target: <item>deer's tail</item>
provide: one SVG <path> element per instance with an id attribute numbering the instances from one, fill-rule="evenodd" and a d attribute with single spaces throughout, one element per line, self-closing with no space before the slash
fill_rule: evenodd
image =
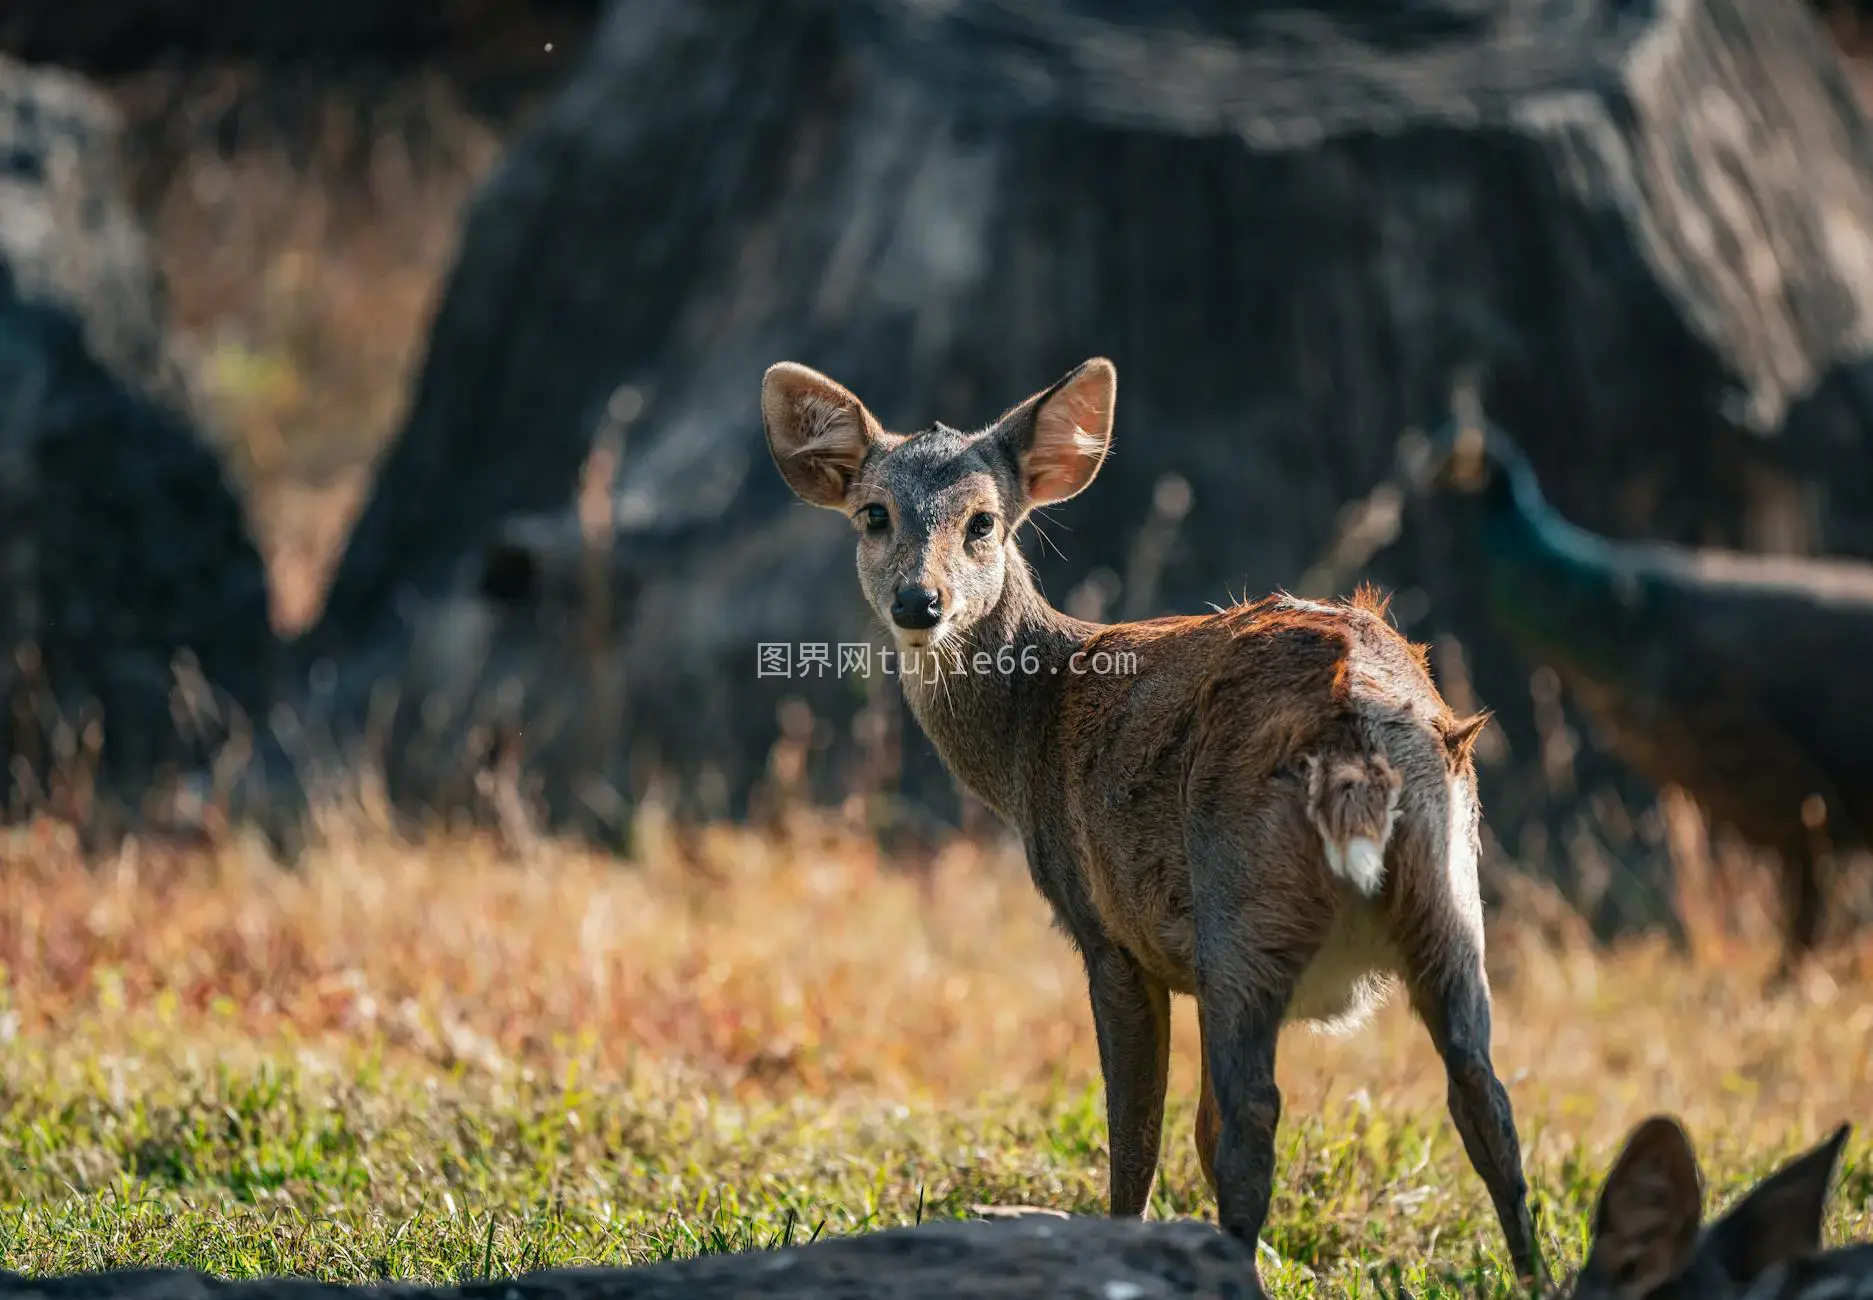
<path id="1" fill-rule="evenodd" d="M 1366 897 L 1377 897 L 1384 883 L 1385 851 L 1394 830 L 1402 781 L 1396 769 L 1378 748 L 1335 748 L 1305 755 L 1308 819 L 1321 837 L 1329 870 Z"/>

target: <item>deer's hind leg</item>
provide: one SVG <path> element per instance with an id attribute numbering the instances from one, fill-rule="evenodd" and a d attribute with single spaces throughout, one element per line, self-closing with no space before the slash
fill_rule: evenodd
<path id="1" fill-rule="evenodd" d="M 1393 931 L 1414 1010 L 1423 1021 L 1447 1070 L 1447 1106 L 1470 1161 L 1489 1191 L 1516 1272 L 1525 1282 L 1538 1278 L 1540 1269 L 1517 1131 L 1510 1100 L 1491 1062 L 1491 995 L 1485 971 L 1482 917 L 1477 890 L 1472 789 L 1452 780 L 1440 798 L 1405 825 L 1398 844 L 1401 880 L 1393 898 Z"/>
<path id="2" fill-rule="evenodd" d="M 1221 1125 L 1208 1063 L 1207 1041 L 1202 1031 L 1199 1015 L 1200 1092 L 1194 1128 L 1194 1140 L 1201 1170 L 1212 1197 L 1216 1197 L 1218 1189 L 1215 1166 L 1215 1153 Z"/>
<path id="3" fill-rule="evenodd" d="M 1219 1226 L 1246 1243 L 1258 1241 L 1272 1196 L 1275 1139 L 1282 1104 L 1275 1077 L 1276 1040 L 1298 983 L 1329 934 L 1336 906 L 1320 864 L 1319 840 L 1306 818 L 1303 788 L 1297 778 L 1281 775 L 1241 804 L 1220 814 L 1208 807 L 1193 809 L 1185 828 L 1194 917 L 1197 992 L 1209 1105 L 1199 1102 L 1198 1149 L 1210 1148 L 1205 1170 L 1217 1197 Z"/>

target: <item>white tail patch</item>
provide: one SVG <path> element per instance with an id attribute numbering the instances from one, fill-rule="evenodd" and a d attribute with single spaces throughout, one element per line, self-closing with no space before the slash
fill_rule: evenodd
<path id="1" fill-rule="evenodd" d="M 1369 897 L 1378 895 L 1383 884 L 1384 874 L 1384 846 L 1377 840 L 1363 836 L 1355 836 L 1342 846 L 1326 840 L 1325 844 L 1330 870 Z"/>
<path id="2" fill-rule="evenodd" d="M 1376 897 L 1384 886 L 1385 852 L 1395 827 L 1401 780 L 1382 754 L 1306 758 L 1309 820 L 1321 837 L 1328 870 L 1366 897 Z"/>

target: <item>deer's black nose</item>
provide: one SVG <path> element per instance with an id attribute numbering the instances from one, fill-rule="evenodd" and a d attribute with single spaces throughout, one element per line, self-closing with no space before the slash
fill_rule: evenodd
<path id="1" fill-rule="evenodd" d="M 890 611 L 893 622 L 904 630 L 927 630 L 937 625 L 942 615 L 942 596 L 937 590 L 923 587 L 904 587 L 897 591 Z"/>

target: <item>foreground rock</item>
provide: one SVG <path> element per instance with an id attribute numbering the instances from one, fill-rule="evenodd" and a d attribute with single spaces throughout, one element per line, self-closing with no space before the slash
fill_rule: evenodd
<path id="1" fill-rule="evenodd" d="M 89 821 L 115 800 L 134 804 L 173 777 L 201 773 L 253 743 L 254 718 L 263 720 L 275 652 L 263 565 L 218 458 L 193 429 L 187 394 L 162 331 L 160 286 L 146 246 L 117 184 L 115 117 L 104 99 L 81 82 L 0 59 L 0 707 L 0 758 L 6 810 L 16 813 L 47 804 Z"/>
<path id="2" fill-rule="evenodd" d="M 135 1271 L 35 1281 L 12 1276 L 0 1278 L 0 1296 L 68 1300 L 81 1296 L 105 1300 L 258 1300 L 320 1297 L 393 1300 L 487 1297 L 491 1300 L 749 1300 L 755 1297 L 832 1300 L 932 1300 L 973 1296 L 986 1300 L 1155 1300 L 1172 1297 L 1246 1297 L 1249 1254 L 1241 1244 L 1201 1222 L 1119 1223 L 1094 1218 L 1062 1219 L 1035 1216 L 997 1223 L 951 1221 L 783 1249 L 632 1268 L 546 1271 L 506 1281 L 458 1287 L 342 1286 L 275 1280 L 229 1283 L 178 1270 Z"/>
<path id="3" fill-rule="evenodd" d="M 1308 583 L 1343 508 L 1389 475 L 1401 431 L 1441 415 L 1460 367 L 1482 368 L 1487 410 L 1525 443 L 1559 509 L 1601 533 L 1873 554 L 1873 386 L 1865 383 L 1873 295 L 1873 143 L 1827 37 L 1799 0 L 1635 6 L 1610 0 L 1242 5 L 959 0 L 955 3 L 666 0 L 617 8 L 580 73 L 474 204 L 411 411 L 348 547 L 306 657 L 374 652 L 340 687 L 361 719 L 384 671 L 407 667 L 429 603 L 455 617 L 488 586 L 486 553 L 513 515 L 564 513 L 596 435 L 624 434 L 606 551 L 633 577 L 637 614 L 590 670 L 624 678 L 623 700 L 609 713 L 546 702 L 595 694 L 542 645 L 566 621 L 523 584 L 497 582 L 514 652 L 499 671 L 448 670 L 476 698 L 502 697 L 511 717 L 575 715 L 621 742 L 600 772 L 577 726 L 533 744 L 526 761 L 626 806 L 656 771 L 673 772 L 695 804 L 744 811 L 792 745 L 812 789 L 829 798 L 885 773 L 930 807 L 954 815 L 952 790 L 892 697 L 849 675 L 758 677 L 756 644 L 868 640 L 844 524 L 792 503 L 762 448 L 756 402 L 762 369 L 785 356 L 834 373 L 897 427 L 977 423 L 1096 352 L 1115 358 L 1121 377 L 1115 460 L 1032 549 L 1049 595 L 1089 615 L 1198 610 L 1229 595 Z M 1494 706 L 1502 724 L 1482 750 L 1488 818 L 1510 849 L 1563 872 L 1612 859 L 1644 871 L 1659 853 L 1635 828 L 1651 794 L 1594 751 L 1573 710 L 1531 696 L 1528 665 L 1492 630 L 1455 566 L 1446 521 L 1410 505 L 1402 544 L 1372 564 L 1411 635 L 1437 641 L 1443 681 L 1460 707 Z"/>

